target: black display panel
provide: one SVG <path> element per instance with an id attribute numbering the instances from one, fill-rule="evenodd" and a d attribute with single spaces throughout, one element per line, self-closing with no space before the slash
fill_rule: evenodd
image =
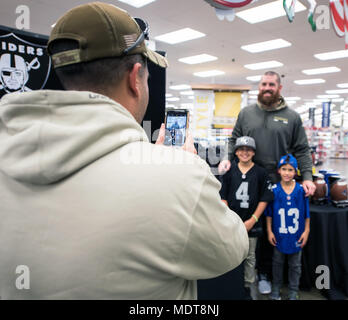
<path id="1" fill-rule="evenodd" d="M 63 89 L 52 68 L 51 61 L 46 51 L 46 45 L 48 40 L 48 36 L 41 35 L 10 28 L 0 25 L 0 98 L 7 93 L 19 91 L 23 92 L 42 89 Z"/>
<path id="2" fill-rule="evenodd" d="M 150 76 L 149 79 L 149 102 L 147 110 L 144 117 L 143 126 L 148 136 L 149 140 L 153 143 L 156 141 L 158 134 L 158 130 L 165 119 L 165 101 L 166 79 L 166 69 L 162 68 L 155 64 L 149 61 L 148 66 Z M 155 51 L 164 56 L 165 56 L 165 52 L 161 51 Z"/>

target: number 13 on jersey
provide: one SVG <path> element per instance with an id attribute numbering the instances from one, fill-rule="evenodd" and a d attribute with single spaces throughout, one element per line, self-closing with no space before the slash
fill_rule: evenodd
<path id="1" fill-rule="evenodd" d="M 296 233 L 299 227 L 299 210 L 296 208 L 290 208 L 288 211 L 288 216 L 294 216 L 292 220 L 293 224 L 294 225 L 286 226 L 286 215 L 285 210 L 286 209 L 282 208 L 280 209 L 279 209 L 278 213 L 280 216 L 280 222 L 279 233 L 286 234 L 289 232 L 291 234 L 292 234 Z"/>

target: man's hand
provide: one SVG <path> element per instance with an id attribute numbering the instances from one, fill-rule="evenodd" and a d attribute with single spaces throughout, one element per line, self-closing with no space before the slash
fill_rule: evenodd
<path id="1" fill-rule="evenodd" d="M 229 170 L 231 166 L 231 162 L 228 160 L 222 160 L 218 166 L 218 170 L 219 174 L 223 174 Z"/>
<path id="2" fill-rule="evenodd" d="M 155 144 L 162 144 L 162 145 L 164 144 L 165 136 L 165 125 L 166 124 L 162 123 L 160 129 L 158 137 Z"/>
<path id="3" fill-rule="evenodd" d="M 194 146 L 194 143 L 193 138 L 190 132 L 191 131 L 187 131 L 185 143 L 182 148 L 186 151 L 196 154 L 197 154 L 197 152 Z"/>
<path id="4" fill-rule="evenodd" d="M 193 138 L 190 132 L 188 130 L 186 137 L 185 143 L 182 147 L 184 150 L 192 153 L 197 154 L 197 152 L 194 146 Z M 158 137 L 155 144 L 158 144 L 163 145 L 165 140 L 165 124 L 162 123 L 160 129 Z"/>
<path id="5" fill-rule="evenodd" d="M 316 189 L 316 187 L 314 183 L 310 180 L 304 180 L 302 183 L 303 188 L 305 192 L 305 196 L 307 197 L 314 194 L 314 193 Z"/>

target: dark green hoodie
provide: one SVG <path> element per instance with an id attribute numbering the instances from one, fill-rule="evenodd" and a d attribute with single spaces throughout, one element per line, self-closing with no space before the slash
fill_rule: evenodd
<path id="1" fill-rule="evenodd" d="M 238 137 L 245 136 L 249 136 L 254 138 L 256 143 L 256 153 L 254 157 L 254 161 L 266 169 L 274 183 L 276 179 L 275 176 L 277 169 L 277 165 L 280 158 L 286 154 L 291 153 L 295 156 L 299 164 L 299 169 L 304 180 L 312 180 L 312 160 L 306 134 L 302 124 L 302 121 L 298 113 L 287 106 L 283 98 L 281 98 L 278 105 L 274 108 L 270 109 L 258 103 L 245 107 L 240 112 L 229 143 L 229 159 L 233 158 L 234 148 L 235 142 Z"/>

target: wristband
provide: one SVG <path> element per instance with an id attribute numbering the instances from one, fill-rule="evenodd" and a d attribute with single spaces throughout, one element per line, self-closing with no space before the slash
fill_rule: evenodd
<path id="1" fill-rule="evenodd" d="M 252 216 L 256 221 L 257 222 L 258 222 L 258 218 L 253 214 Z"/>

